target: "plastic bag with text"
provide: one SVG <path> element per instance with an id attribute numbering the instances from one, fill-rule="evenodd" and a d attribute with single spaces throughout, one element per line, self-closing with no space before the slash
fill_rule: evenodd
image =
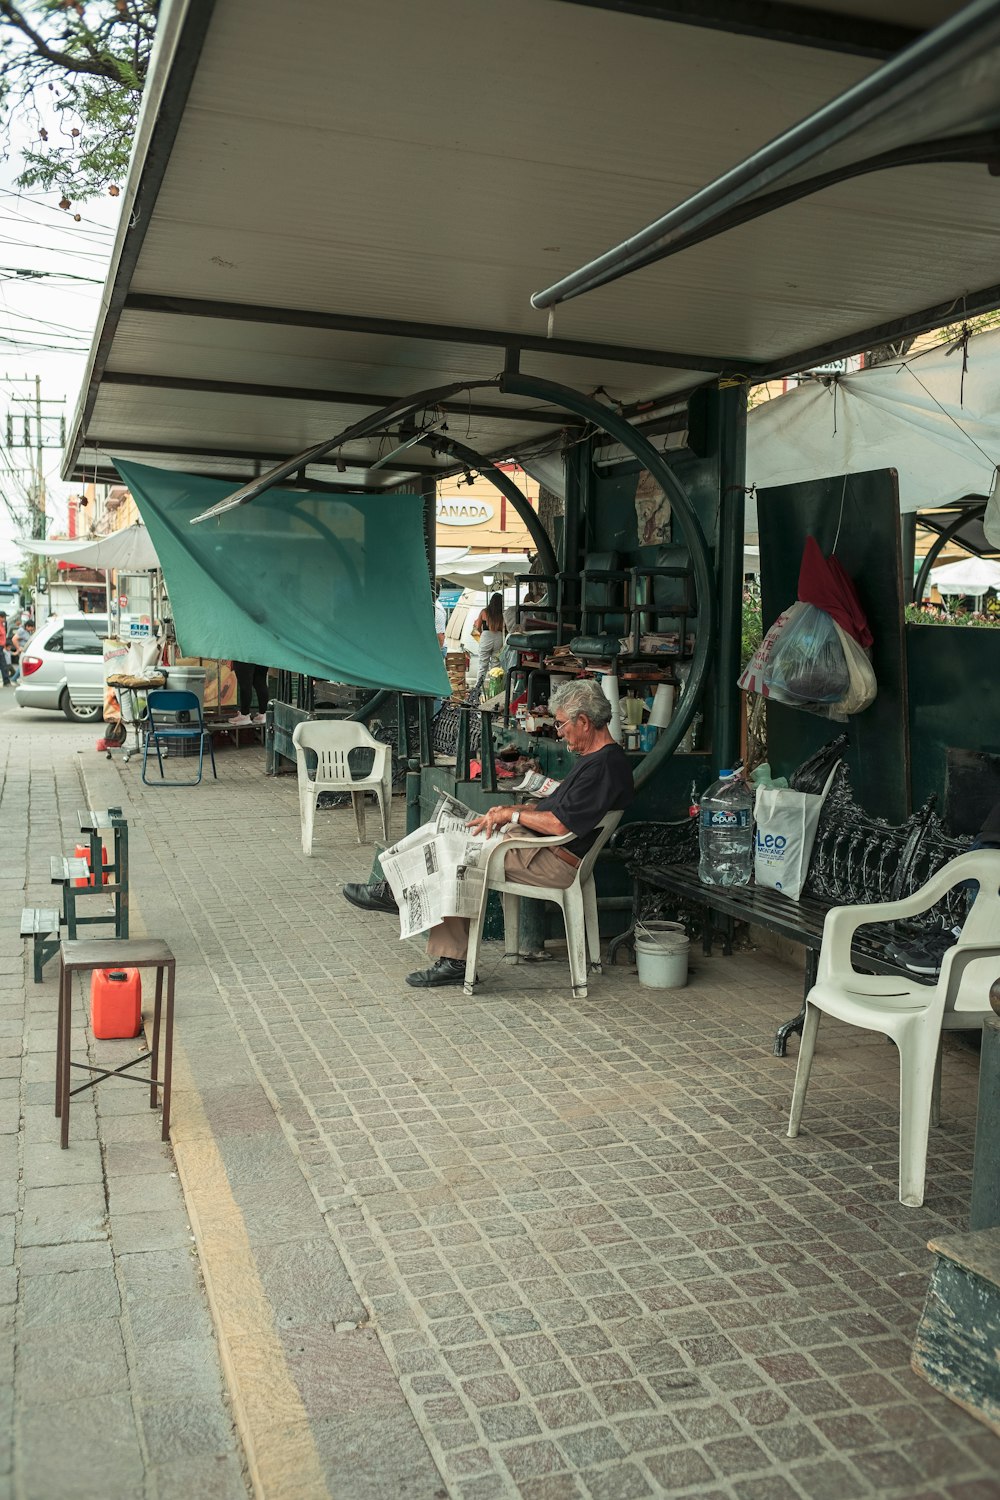
<path id="1" fill-rule="evenodd" d="M 765 698 L 771 695 L 767 679 L 772 656 L 787 629 L 792 625 L 800 612 L 808 606 L 796 603 L 781 614 L 766 633 L 738 680 L 738 686 L 745 691 L 755 693 Z"/>

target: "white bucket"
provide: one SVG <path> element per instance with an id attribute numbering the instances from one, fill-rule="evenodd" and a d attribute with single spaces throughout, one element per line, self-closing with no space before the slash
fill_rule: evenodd
<path id="1" fill-rule="evenodd" d="M 687 984 L 689 940 L 681 924 L 661 921 L 636 924 L 636 952 L 639 983 L 644 986 L 659 989 L 681 988 Z"/>

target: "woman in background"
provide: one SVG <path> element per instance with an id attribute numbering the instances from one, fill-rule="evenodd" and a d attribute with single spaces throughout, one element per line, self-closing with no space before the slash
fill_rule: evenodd
<path id="1" fill-rule="evenodd" d="M 232 664 L 237 682 L 238 702 L 238 712 L 229 722 L 234 726 L 263 725 L 269 700 L 267 681 L 268 667 L 234 660 Z M 255 693 L 257 701 L 257 713 L 251 717 L 251 707 Z"/>
<path id="2" fill-rule="evenodd" d="M 472 704 L 477 704 L 480 700 L 484 683 L 491 669 L 500 665 L 500 655 L 503 648 L 505 633 L 503 597 L 500 593 L 494 593 L 477 620 L 475 628 L 480 631 L 478 676 L 470 698 Z"/>

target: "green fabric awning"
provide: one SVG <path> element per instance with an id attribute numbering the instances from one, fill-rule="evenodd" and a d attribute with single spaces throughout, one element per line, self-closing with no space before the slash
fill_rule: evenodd
<path id="1" fill-rule="evenodd" d="M 271 489 L 254 501 L 195 527 L 190 520 L 234 491 L 233 484 L 118 460 L 115 465 L 134 497 L 159 557 L 172 606 L 178 640 L 185 654 L 252 662 L 321 678 L 375 688 L 391 688 L 444 697 L 451 691 L 434 628 L 433 601 L 424 551 L 422 498 L 413 494 L 326 495 Z"/>

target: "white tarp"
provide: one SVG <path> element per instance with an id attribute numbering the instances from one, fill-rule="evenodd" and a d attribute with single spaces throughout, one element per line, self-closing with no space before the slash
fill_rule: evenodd
<path id="1" fill-rule="evenodd" d="M 827 384 L 816 378 L 783 395 L 752 408 L 748 415 L 747 450 L 747 484 L 762 488 L 891 467 L 898 472 L 901 513 L 907 513 L 962 499 L 968 495 L 988 496 L 1000 454 L 1000 330 L 991 330 L 970 338 L 963 384 L 963 348 L 947 345 L 883 365 L 839 376 Z M 748 497 L 746 531 L 756 532 L 756 507 Z"/>
<path id="2" fill-rule="evenodd" d="M 87 540 L 24 540 L 17 543 L 23 550 L 33 554 L 53 558 L 87 568 L 113 569 L 140 572 L 159 568 L 159 562 L 146 526 L 137 523 L 103 537 Z"/>
<path id="3" fill-rule="evenodd" d="M 525 576 L 530 570 L 530 559 L 527 553 L 463 553 L 451 560 L 447 560 L 446 549 L 440 549 L 437 554 L 436 569 L 438 578 L 451 579 L 468 587 L 485 587 L 485 578 Z"/>
<path id="4" fill-rule="evenodd" d="M 991 589 L 1000 590 L 1000 563 L 977 557 L 970 557 L 930 570 L 930 582 L 943 594 L 979 596 Z"/>

